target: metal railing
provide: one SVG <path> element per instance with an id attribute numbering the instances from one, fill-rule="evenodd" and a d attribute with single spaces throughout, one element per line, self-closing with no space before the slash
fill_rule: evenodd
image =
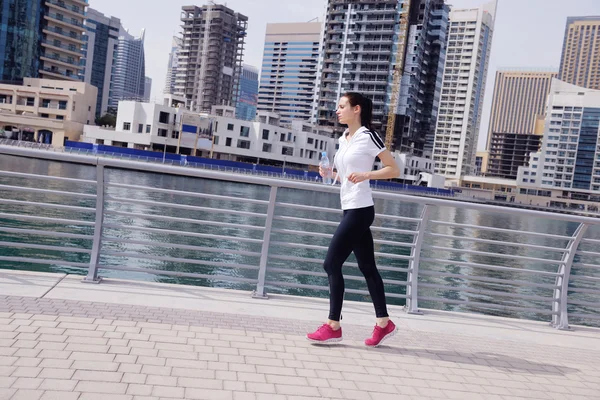
<path id="1" fill-rule="evenodd" d="M 10 170 L 0 169 L 0 261 L 15 266 L 44 265 L 85 274 L 84 282 L 100 282 L 99 274 L 132 278 L 142 273 L 186 283 L 189 278 L 207 285 L 254 289 L 254 297 L 266 297 L 268 292 L 324 296 L 329 288 L 321 262 L 342 212 L 336 207 L 337 188 L 324 185 L 223 172 L 12 147 L 0 146 L 1 157 L 13 156 Z M 569 318 L 596 325 L 600 319 L 600 219 L 375 191 L 376 218 L 372 227 L 376 256 L 390 302 L 405 304 L 408 313 L 420 313 L 420 307 L 464 310 L 550 321 L 555 328 L 568 329 Z M 346 264 L 347 297 L 362 299 L 369 294 L 352 257 Z M 76 177 L 49 176 L 28 165 L 20 169 L 11 166 L 34 159 L 63 162 L 47 166 L 48 171 L 76 163 Z"/>

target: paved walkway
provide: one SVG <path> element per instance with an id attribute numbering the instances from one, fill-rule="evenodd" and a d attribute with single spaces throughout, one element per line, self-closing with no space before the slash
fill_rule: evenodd
<path id="1" fill-rule="evenodd" d="M 557 331 L 542 323 L 473 315 L 427 311 L 424 316 L 407 315 L 400 308 L 392 308 L 391 313 L 401 331 L 383 347 L 369 350 L 361 344 L 372 328 L 372 310 L 369 304 L 346 302 L 344 312 L 344 343 L 331 346 L 314 346 L 304 340 L 303 333 L 316 327 L 326 314 L 327 300 L 274 295 L 268 300 L 251 299 L 248 292 L 114 280 L 108 280 L 99 285 L 83 284 L 77 276 L 0 271 L 0 400 L 77 400 L 226 399 L 239 400 L 368 399 L 600 399 L 600 329 L 576 327 L 570 332 Z"/>

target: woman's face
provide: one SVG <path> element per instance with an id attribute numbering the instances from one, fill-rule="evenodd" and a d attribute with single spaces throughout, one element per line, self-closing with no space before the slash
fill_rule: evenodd
<path id="1" fill-rule="evenodd" d="M 336 112 L 337 117 L 340 124 L 348 124 L 356 118 L 360 113 L 360 108 L 357 106 L 352 106 L 349 102 L 347 97 L 341 97 L 340 102 L 339 100 L 338 108 Z"/>

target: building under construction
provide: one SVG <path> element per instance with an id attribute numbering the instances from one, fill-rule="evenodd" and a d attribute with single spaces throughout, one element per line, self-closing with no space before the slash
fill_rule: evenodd
<path id="1" fill-rule="evenodd" d="M 209 111 L 213 105 L 236 106 L 241 74 L 245 40 L 248 22 L 248 18 L 222 5 L 218 5 L 211 3 L 201 7 L 193 6 L 182 6 L 182 43 L 178 58 L 178 63 L 175 79 L 174 91 L 176 95 L 184 96 L 192 110 L 199 111 Z"/>
<path id="2" fill-rule="evenodd" d="M 382 133 L 386 131 L 390 110 L 394 110 L 394 129 L 388 137 L 392 149 L 421 155 L 426 147 L 432 149 L 443 69 L 449 9 L 443 0 L 329 0 L 324 30 L 323 59 L 318 98 L 316 121 L 321 125 L 338 126 L 335 114 L 338 99 L 345 91 L 357 91 L 372 99 L 374 107 L 374 128 Z M 394 70 L 399 76 L 394 80 Z"/>

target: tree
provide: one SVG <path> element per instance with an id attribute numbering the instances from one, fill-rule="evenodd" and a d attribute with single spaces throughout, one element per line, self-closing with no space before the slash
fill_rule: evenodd
<path id="1" fill-rule="evenodd" d="M 116 125 L 116 116 L 110 114 L 106 114 L 100 118 L 96 118 L 96 125 L 101 126 L 105 126 L 107 125 L 114 128 Z"/>

